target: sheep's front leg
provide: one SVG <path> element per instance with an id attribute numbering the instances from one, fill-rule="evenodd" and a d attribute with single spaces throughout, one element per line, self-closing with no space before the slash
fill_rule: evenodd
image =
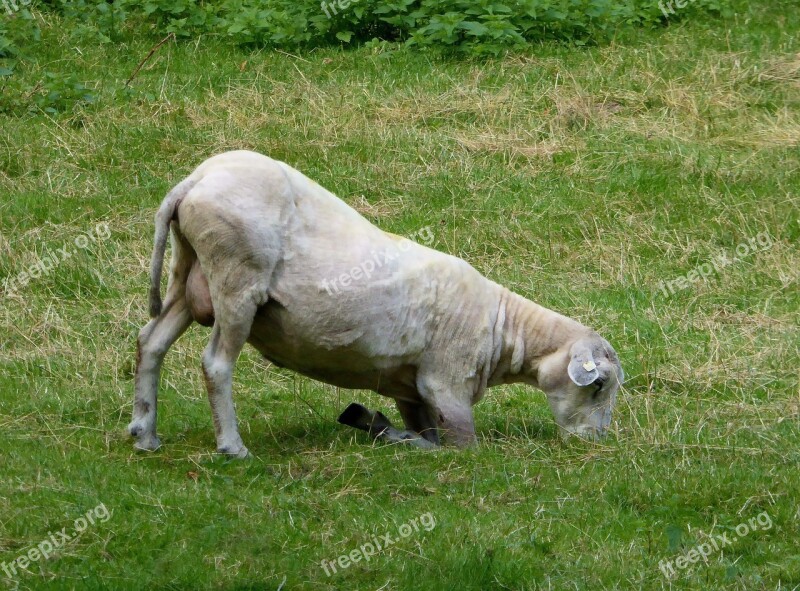
<path id="1" fill-rule="evenodd" d="M 471 405 L 471 395 L 465 387 L 459 388 L 445 382 L 432 376 L 418 376 L 418 390 L 439 428 L 443 431 L 447 442 L 460 447 L 467 447 L 477 442 Z"/>
<path id="2" fill-rule="evenodd" d="M 439 436 L 436 422 L 434 418 L 435 414 L 423 403 L 418 403 L 400 400 L 396 400 L 397 407 L 403 419 L 406 429 L 417 433 L 430 442 L 436 445 L 440 444 Z"/>
<path id="3" fill-rule="evenodd" d="M 444 404 L 439 404 L 437 411 L 437 417 L 439 426 L 444 432 L 447 441 L 458 447 L 467 447 L 477 443 L 477 438 L 474 426 L 473 414 L 470 405 L 454 404 L 450 405 Z"/>

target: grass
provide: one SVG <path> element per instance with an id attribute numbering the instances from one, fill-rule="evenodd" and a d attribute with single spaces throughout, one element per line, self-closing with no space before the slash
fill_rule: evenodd
<path id="1" fill-rule="evenodd" d="M 800 410 L 797 243 L 800 236 L 800 15 L 790 2 L 752 2 L 730 20 L 693 20 L 589 49 L 547 45 L 492 61 L 460 61 L 390 47 L 316 50 L 301 55 L 232 49 L 209 37 L 161 47 L 125 93 L 123 83 L 156 40 L 128 29 L 118 45 L 77 44 L 57 17 L 42 14 L 43 42 L 31 47 L 14 76 L 31 88 L 48 72 L 81 80 L 97 101 L 50 115 L 40 110 L 0 115 L 0 285 L 63 246 L 75 253 L 23 287 L 0 292 L 0 562 L 8 563 L 103 502 L 112 516 L 13 578 L 0 571 L 0 589 L 799 589 Z M 212 153 L 235 148 L 257 149 L 289 163 L 332 190 L 384 229 L 406 236 L 430 226 L 438 249 L 462 257 L 492 279 L 595 328 L 615 345 L 628 377 L 615 414 L 614 433 L 600 444 L 560 443 L 543 395 L 522 387 L 495 388 L 475 410 L 480 443 L 475 449 L 425 451 L 380 445 L 335 423 L 337 413 L 354 400 L 400 420 L 389 400 L 369 393 L 342 391 L 269 366 L 248 348 L 237 366 L 235 390 L 242 435 L 254 458 L 231 462 L 213 455 L 214 435 L 198 362 L 209 330 L 194 325 L 167 356 L 162 378 L 159 431 L 164 445 L 156 454 L 136 454 L 124 432 L 131 410 L 135 334 L 146 319 L 146 285 L 155 210 L 168 189 Z M 327 576 L 320 566 L 429 512 L 436 527 L 412 533 L 373 557 Z M 762 233 L 771 244 L 667 297 L 661 287 Z M 658 566 L 723 533 L 733 542 L 668 580 Z M 737 537 L 735 527 L 765 513 L 773 525 Z M 86 249 L 75 246 L 77 237 L 91 235 Z"/>

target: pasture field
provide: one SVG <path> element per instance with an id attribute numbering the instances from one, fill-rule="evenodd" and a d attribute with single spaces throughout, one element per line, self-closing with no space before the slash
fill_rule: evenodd
<path id="1" fill-rule="evenodd" d="M 388 44 L 294 53 L 231 48 L 212 36 L 163 44 L 125 90 L 125 81 L 161 35 L 123 29 L 116 44 L 76 44 L 55 15 L 40 14 L 43 37 L 14 70 L 40 107 L 0 112 L 0 589 L 225 590 L 395 590 L 800 589 L 800 271 L 800 14 L 794 0 L 740 3 L 734 17 L 685 19 L 656 31 L 630 33 L 600 47 L 546 44 L 494 59 L 455 58 Z M 615 346 L 626 373 L 610 436 L 599 443 L 560 441 L 543 394 L 522 386 L 494 388 L 475 409 L 480 444 L 474 449 L 425 451 L 381 444 L 335 422 L 339 412 L 355 400 L 401 421 L 391 401 L 372 394 L 337 389 L 271 366 L 247 348 L 238 363 L 234 387 L 242 437 L 254 457 L 240 462 L 218 457 L 199 361 L 209 330 L 195 324 L 168 354 L 162 375 L 157 453 L 135 453 L 125 431 L 131 413 L 135 335 L 147 319 L 147 277 L 155 210 L 168 190 L 209 155 L 237 147 L 257 150 L 289 163 L 337 194 L 380 227 L 403 236 L 431 231 L 434 248 L 462 257 L 491 279 L 595 328 Z M 394 543 L 345 567 L 341 557 L 388 535 Z"/>

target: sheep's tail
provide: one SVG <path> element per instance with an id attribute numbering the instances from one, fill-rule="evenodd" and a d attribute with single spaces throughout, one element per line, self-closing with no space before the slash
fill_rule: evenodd
<path id="1" fill-rule="evenodd" d="M 155 234 L 150 273 L 149 311 L 151 319 L 159 316 L 162 309 L 162 302 L 160 290 L 160 286 L 167 241 L 171 222 L 175 219 L 177 209 L 183 199 L 196 183 L 194 179 L 187 178 L 173 188 L 164 199 L 155 217 Z"/>

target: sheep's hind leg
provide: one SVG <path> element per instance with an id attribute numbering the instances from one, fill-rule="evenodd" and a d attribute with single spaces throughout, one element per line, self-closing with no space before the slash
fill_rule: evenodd
<path id="1" fill-rule="evenodd" d="M 256 310 L 256 304 L 245 297 L 226 307 L 215 307 L 215 321 L 210 340 L 204 352 L 202 365 L 215 429 L 218 453 L 241 458 L 246 457 L 249 453 L 240 436 L 232 395 L 232 379 L 234 367 L 240 353 L 249 336 Z"/>
<path id="2" fill-rule="evenodd" d="M 162 312 L 158 317 L 153 319 L 140 331 L 137 341 L 137 359 L 135 371 L 135 391 L 132 420 L 128 427 L 129 432 L 136 440 L 134 447 L 141 450 L 155 450 L 161 445 L 156 433 L 157 411 L 157 389 L 162 363 L 167 351 L 172 345 L 192 323 L 192 317 L 181 288 L 179 295 L 167 298 Z"/>

